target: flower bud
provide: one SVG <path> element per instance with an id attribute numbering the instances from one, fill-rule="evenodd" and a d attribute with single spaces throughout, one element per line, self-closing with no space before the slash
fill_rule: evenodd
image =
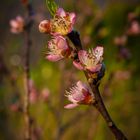
<path id="1" fill-rule="evenodd" d="M 46 20 L 43 20 L 39 25 L 39 31 L 42 33 L 50 33 L 50 21 Z"/>

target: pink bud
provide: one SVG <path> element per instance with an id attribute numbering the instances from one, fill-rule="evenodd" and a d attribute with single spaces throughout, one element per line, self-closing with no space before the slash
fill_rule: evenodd
<path id="1" fill-rule="evenodd" d="M 41 21 L 41 23 L 39 25 L 39 31 L 42 33 L 50 33 L 50 29 L 51 31 L 50 26 L 50 21 L 46 20 L 45 20 Z"/>

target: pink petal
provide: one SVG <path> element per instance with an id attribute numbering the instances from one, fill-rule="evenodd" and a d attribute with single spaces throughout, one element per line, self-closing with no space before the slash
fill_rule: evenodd
<path id="1" fill-rule="evenodd" d="M 18 31 L 14 28 L 12 28 L 10 29 L 11 33 L 18 34 Z"/>
<path id="2" fill-rule="evenodd" d="M 69 95 L 68 98 L 68 100 L 72 102 L 74 104 L 78 103 L 76 102 L 78 101 L 73 98 L 73 95 Z"/>
<path id="3" fill-rule="evenodd" d="M 93 49 L 93 52 L 97 58 L 97 59 L 101 59 L 100 58 L 103 54 L 103 47 L 99 46 L 97 46 L 97 47 Z"/>
<path id="4" fill-rule="evenodd" d="M 58 61 L 62 59 L 62 57 L 58 55 L 47 55 L 46 58 L 47 59 L 50 61 L 54 62 Z"/>
<path id="5" fill-rule="evenodd" d="M 55 37 L 55 36 L 62 35 L 60 33 L 56 32 L 50 32 L 51 35 Z"/>
<path id="6" fill-rule="evenodd" d="M 74 100 L 78 103 L 79 102 L 81 102 L 84 98 L 84 96 L 82 92 L 83 91 L 79 92 L 81 91 L 77 92 L 72 95 Z M 81 90 L 84 88 L 80 89 Z M 73 101 L 73 103 L 74 103 L 74 102 Z"/>
<path id="7" fill-rule="evenodd" d="M 80 62 L 84 64 L 85 62 L 84 61 L 87 57 L 87 51 L 83 50 L 80 50 L 78 53 L 78 57 L 80 61 Z"/>
<path id="8" fill-rule="evenodd" d="M 61 17 L 65 17 L 66 16 L 66 12 L 62 9 L 64 8 L 60 8 L 58 9 L 56 14 Z"/>
<path id="9" fill-rule="evenodd" d="M 87 69 L 94 73 L 95 72 L 101 71 L 100 70 L 102 66 L 102 64 L 99 64 L 93 67 Z"/>
<path id="10" fill-rule="evenodd" d="M 137 32 L 138 34 L 140 30 L 140 26 L 138 22 L 134 21 L 131 26 L 131 28 L 132 32 L 137 34 Z"/>
<path id="11" fill-rule="evenodd" d="M 57 47 L 63 50 L 64 50 L 68 49 L 68 45 L 67 44 L 66 39 L 61 36 L 59 36 L 55 39 L 58 41 L 58 46 Z"/>
<path id="12" fill-rule="evenodd" d="M 80 81 L 79 82 L 78 80 L 77 85 L 81 90 L 83 89 L 87 91 L 89 90 L 88 86 Z"/>
<path id="13" fill-rule="evenodd" d="M 69 33 L 73 30 L 73 26 L 71 25 L 68 30 L 68 34 Z"/>
<path id="14" fill-rule="evenodd" d="M 70 21 L 72 24 L 72 26 L 75 22 L 76 18 L 76 14 L 75 13 L 71 13 L 69 14 L 70 20 Z"/>
<path id="15" fill-rule="evenodd" d="M 73 60 L 73 64 L 77 69 L 82 70 L 84 69 L 80 62 L 74 61 Z"/>
<path id="16" fill-rule="evenodd" d="M 10 26 L 14 28 L 18 28 L 19 25 L 16 20 L 11 20 L 10 22 Z"/>
<path id="17" fill-rule="evenodd" d="M 78 106 L 78 104 L 67 104 L 69 105 L 65 105 L 64 108 L 66 109 L 70 109 L 74 108 Z"/>
<path id="18" fill-rule="evenodd" d="M 52 47 L 52 40 L 48 41 L 48 48 L 51 49 Z"/>
<path id="19" fill-rule="evenodd" d="M 24 20 L 21 16 L 17 16 L 16 19 L 18 22 L 23 23 L 24 21 Z"/>

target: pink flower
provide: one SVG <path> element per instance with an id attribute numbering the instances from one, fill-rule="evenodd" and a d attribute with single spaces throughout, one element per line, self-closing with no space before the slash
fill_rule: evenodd
<path id="1" fill-rule="evenodd" d="M 127 33 L 131 35 L 135 35 L 140 34 L 140 23 L 139 25 L 138 21 L 133 21 L 131 24 L 130 28 L 128 29 Z"/>
<path id="2" fill-rule="evenodd" d="M 11 32 L 17 34 L 23 32 L 24 28 L 24 19 L 20 16 L 18 16 L 14 19 L 10 20 Z"/>
<path id="3" fill-rule="evenodd" d="M 66 97 L 68 97 L 68 100 L 72 102 L 72 103 L 65 106 L 63 107 L 69 109 L 70 109 L 75 107 L 79 105 L 80 104 L 84 104 L 88 105 L 93 103 L 94 101 L 94 97 L 88 86 L 80 81 L 78 81 L 75 86 L 71 87 L 69 93 L 67 90 L 66 93 Z"/>
<path id="4" fill-rule="evenodd" d="M 58 61 L 64 58 L 64 57 L 68 57 L 70 54 L 70 48 L 68 46 L 65 38 L 61 36 L 55 36 L 52 40 L 48 42 L 49 53 L 48 51 L 46 58 L 51 61 Z"/>
<path id="5" fill-rule="evenodd" d="M 75 67 L 81 70 L 88 70 L 93 73 L 96 72 L 100 71 L 101 67 L 102 67 L 102 63 L 103 57 L 102 58 L 103 54 L 103 47 L 97 46 L 99 47 L 95 47 L 97 48 L 91 50 L 88 52 L 84 50 L 80 50 L 78 53 L 78 55 L 79 61 L 74 61 L 73 63 Z"/>
<path id="6" fill-rule="evenodd" d="M 70 13 L 66 12 L 61 8 L 59 8 L 56 13 L 53 19 L 49 20 L 45 20 L 43 21 L 39 24 L 39 28 L 40 32 L 47 33 L 49 33 L 53 35 L 66 35 L 72 31 L 74 23 L 75 23 L 75 19 L 76 17 L 75 13 Z"/>

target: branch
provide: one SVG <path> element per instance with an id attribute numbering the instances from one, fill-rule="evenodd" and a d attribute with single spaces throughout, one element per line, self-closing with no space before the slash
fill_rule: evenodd
<path id="1" fill-rule="evenodd" d="M 121 131 L 121 129 L 120 131 L 112 120 L 104 104 L 98 88 L 97 86 L 92 84 L 93 83 L 89 83 L 89 84 L 91 88 L 93 93 L 94 93 L 96 102 L 92 105 L 95 106 L 98 111 L 99 111 L 106 122 L 108 126 L 116 138 L 116 140 L 127 140 L 127 139 Z"/>
<path id="2" fill-rule="evenodd" d="M 98 86 L 98 85 L 90 81 L 92 80 L 89 80 L 88 73 L 89 72 L 84 71 L 86 72 L 84 72 L 86 77 L 89 82 L 89 84 L 91 88 L 93 93 L 94 93 L 95 97 L 95 103 L 93 104 L 100 113 L 106 122 L 108 126 L 114 135 L 116 139 L 117 140 L 127 140 L 127 139 L 123 133 L 122 133 L 120 129 L 118 129 L 114 122 L 112 120 L 105 106 L 99 91 Z M 80 36 L 79 35 L 76 31 L 73 31 L 67 35 L 68 37 L 72 42 L 75 46 L 77 50 L 83 49 L 83 48 L 81 44 Z"/>

